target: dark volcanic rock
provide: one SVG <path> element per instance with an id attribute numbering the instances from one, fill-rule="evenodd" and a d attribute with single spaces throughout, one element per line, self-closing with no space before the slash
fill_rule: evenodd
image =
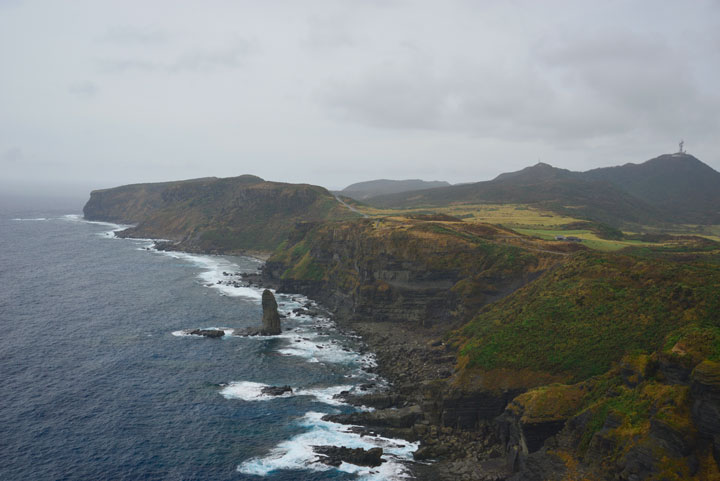
<path id="1" fill-rule="evenodd" d="M 187 331 L 188 334 L 202 336 L 210 338 L 219 338 L 223 337 L 226 333 L 222 330 L 204 329 L 197 329 L 193 330 Z"/>
<path id="2" fill-rule="evenodd" d="M 344 462 L 356 465 L 375 467 L 380 465 L 383 461 L 381 457 L 383 453 L 382 448 L 372 448 L 368 450 L 360 448 L 353 448 L 330 446 L 313 446 L 313 450 L 319 454 L 318 462 L 332 466 L 338 467 Z"/>
<path id="3" fill-rule="evenodd" d="M 282 329 L 281 330 L 280 318 L 277 310 L 278 306 L 273 294 L 270 290 L 265 289 L 262 295 L 263 318 L 262 319 L 262 333 L 265 335 L 277 335 L 281 333 Z"/>
<path id="4" fill-rule="evenodd" d="M 344 424 L 357 424 L 376 427 L 403 428 L 411 428 L 423 415 L 421 408 L 417 405 L 398 409 L 385 409 L 368 412 L 355 412 L 347 414 L 333 414 L 324 416 L 322 420 Z"/>
<path id="5" fill-rule="evenodd" d="M 277 309 L 278 307 L 277 303 L 273 294 L 270 290 L 265 289 L 262 296 L 262 305 L 263 309 L 262 326 L 258 328 L 248 328 L 237 331 L 233 334 L 240 336 L 277 335 L 281 334 L 282 330 L 280 316 Z"/>
<path id="6" fill-rule="evenodd" d="M 271 386 L 265 387 L 261 389 L 261 393 L 266 395 L 279 396 L 284 394 L 287 392 L 292 393 L 293 389 L 289 386 Z"/>

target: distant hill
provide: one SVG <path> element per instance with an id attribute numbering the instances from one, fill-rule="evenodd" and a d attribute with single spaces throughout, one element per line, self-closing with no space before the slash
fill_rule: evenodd
<path id="1" fill-rule="evenodd" d="M 366 200 L 368 204 L 380 207 L 428 207 L 445 205 L 458 202 L 467 203 L 511 203 L 530 204 L 566 215 L 583 218 L 615 226 L 630 223 L 636 224 L 659 223 L 663 220 L 661 213 L 652 207 L 608 183 L 587 181 L 575 177 L 572 172 L 541 163 L 514 173 L 502 174 L 494 180 L 371 198 Z"/>
<path id="2" fill-rule="evenodd" d="M 355 183 L 343 189 L 339 193 L 350 198 L 361 201 L 368 198 L 378 196 L 412 191 L 450 186 L 450 183 L 443 181 L 424 181 L 419 179 L 397 180 L 380 179 L 370 181 Z"/>
<path id="3" fill-rule="evenodd" d="M 85 219 L 138 224 L 120 234 L 129 237 L 168 239 L 179 243 L 178 248 L 190 251 L 228 253 L 252 251 L 272 251 L 283 241 L 298 222 L 353 218 L 358 216 L 342 205 L 325 188 L 306 184 L 289 184 L 265 181 L 259 177 L 246 175 L 232 178 L 210 178 L 171 182 L 128 185 L 115 188 L 93 191 L 84 209 Z"/>
<path id="4" fill-rule="evenodd" d="M 629 163 L 622 166 L 594 169 L 578 175 L 585 180 L 608 182 L 662 211 L 668 219 L 678 223 L 703 224 L 720 224 L 720 173 L 716 171 L 693 156 L 685 153 L 663 155 L 640 164 Z"/>
<path id="5" fill-rule="evenodd" d="M 560 213 L 617 226 L 630 224 L 693 223 L 720 223 L 720 174 L 694 157 L 686 154 L 667 154 L 640 164 L 627 164 L 623 166 L 597 169 L 586 172 L 575 172 L 540 163 L 516 172 L 502 174 L 490 181 L 366 198 L 365 203 L 380 207 L 402 207 L 439 206 L 457 202 L 468 203 L 515 203 L 532 204 Z"/>

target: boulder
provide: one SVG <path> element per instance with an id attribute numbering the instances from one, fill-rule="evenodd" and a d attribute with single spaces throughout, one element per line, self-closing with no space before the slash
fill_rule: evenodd
<path id="1" fill-rule="evenodd" d="M 382 448 L 372 448 L 368 450 L 360 448 L 352 448 L 332 446 L 313 446 L 314 452 L 321 455 L 317 461 L 328 465 L 338 467 L 344 462 L 360 466 L 378 467 L 383 461 L 382 458 L 383 452 Z"/>
<path id="2" fill-rule="evenodd" d="M 187 331 L 185 331 L 189 334 L 202 336 L 210 338 L 219 338 L 223 337 L 226 333 L 222 330 L 206 329 L 196 329 Z"/>
<path id="3" fill-rule="evenodd" d="M 266 395 L 277 396 L 283 395 L 287 392 L 292 393 L 293 389 L 289 386 L 268 386 L 261 389 L 261 393 Z"/>

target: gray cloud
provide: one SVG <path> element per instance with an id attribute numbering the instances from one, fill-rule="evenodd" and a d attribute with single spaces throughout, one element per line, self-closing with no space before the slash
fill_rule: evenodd
<path id="1" fill-rule="evenodd" d="M 118 74 L 129 72 L 160 72 L 174 74 L 189 72 L 204 73 L 241 68 L 245 65 L 246 59 L 253 51 L 250 42 L 236 42 L 234 46 L 216 49 L 194 50 L 180 53 L 170 60 L 142 59 L 138 58 L 102 59 L 96 62 L 98 69 L 101 73 Z"/>
<path id="2" fill-rule="evenodd" d="M 188 52 L 181 55 L 173 62 L 165 67 L 169 72 L 181 72 L 185 71 L 194 72 L 214 71 L 220 69 L 235 69 L 243 66 L 247 57 L 253 50 L 248 42 L 244 42 L 228 48 L 216 50 L 209 50 Z"/>
<path id="3" fill-rule="evenodd" d="M 14 147 L 4 151 L 0 156 L 3 163 L 11 164 L 15 164 L 20 162 L 24 160 L 24 156 L 22 151 L 19 147 Z"/>
<path id="4" fill-rule="evenodd" d="M 168 39 L 168 34 L 158 28 L 143 28 L 132 25 L 126 25 L 122 26 L 115 26 L 110 28 L 102 35 L 97 39 L 101 42 L 147 46 L 155 45 L 165 43 Z"/>
<path id="5" fill-rule="evenodd" d="M 615 1 L 515 0 L 508 2 L 409 0 L 224 1 L 208 2 L 201 8 L 189 0 L 158 0 L 151 2 L 76 2 L 0 0 L 0 65 L 11 75 L 0 75 L 0 158 L 5 182 L 74 182 L 106 187 L 122 183 L 253 172 L 267 179 L 341 185 L 375 177 L 432 178 L 460 182 L 485 179 L 542 160 L 571 170 L 640 161 L 674 149 L 683 136 L 690 152 L 720 170 L 720 28 L 720 8 L 716 0 Z M 32 156 L 27 153 L 5 157 L 3 148 L 32 145 Z"/>
<path id="6" fill-rule="evenodd" d="M 74 83 L 68 86 L 68 92 L 74 95 L 81 97 L 90 97 L 94 96 L 98 93 L 99 87 L 94 82 L 86 81 L 87 82 Z"/>
<path id="7" fill-rule="evenodd" d="M 329 87 L 322 89 L 321 98 L 335 117 L 378 128 L 413 129 L 465 132 L 475 135 L 516 140 L 544 139 L 571 143 L 636 132 L 676 136 L 688 131 L 697 136 L 713 135 L 719 124 L 720 99 L 717 92 L 704 91 L 694 80 L 691 66 L 681 54 L 655 35 L 637 35 L 624 32 L 585 36 L 581 33 L 559 37 L 545 45 L 520 52 L 523 63 L 508 61 L 498 64 L 473 63 L 466 58 L 438 69 L 436 57 L 417 57 L 405 63 L 389 61 L 375 66 L 359 77 L 334 81 Z"/>

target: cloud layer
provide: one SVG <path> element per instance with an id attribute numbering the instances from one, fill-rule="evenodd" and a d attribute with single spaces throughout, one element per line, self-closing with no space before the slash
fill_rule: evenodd
<path id="1" fill-rule="evenodd" d="M 214 0 L 201 5 L 187 1 L 31 2 L 0 0 L 0 63 L 7 74 L 0 77 L 0 147 L 7 183 L 83 183 L 93 187 L 176 178 L 253 173 L 272 180 L 317 183 L 335 187 L 373 178 L 424 178 L 462 182 L 482 180 L 541 160 L 575 170 L 641 161 L 674 149 L 679 138 L 686 138 L 688 151 L 720 170 L 720 27 L 720 6 L 716 1 L 549 2 L 408 1 L 371 1 L 265 2 Z"/>

